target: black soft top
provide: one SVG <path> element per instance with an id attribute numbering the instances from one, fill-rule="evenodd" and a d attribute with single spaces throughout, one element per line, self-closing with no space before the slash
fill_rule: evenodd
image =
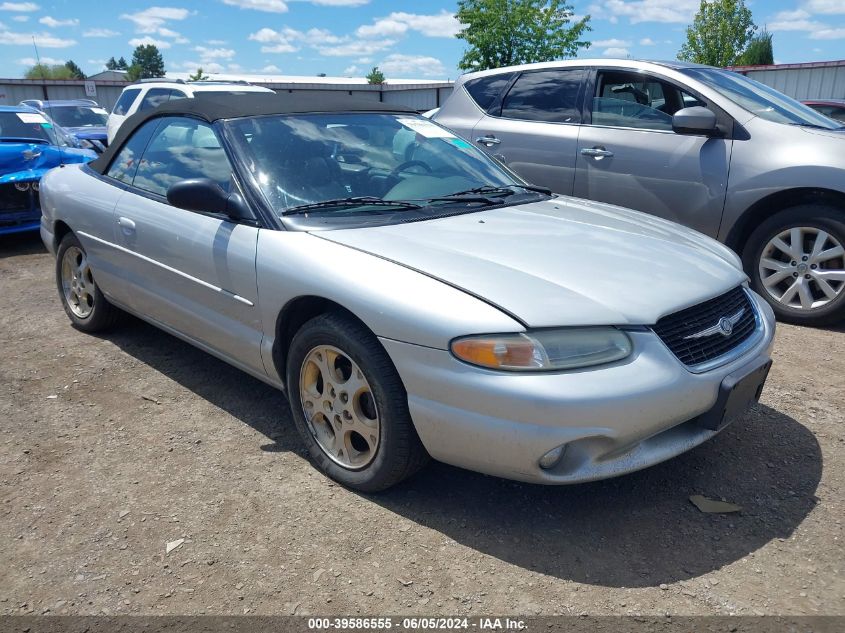
<path id="1" fill-rule="evenodd" d="M 195 97 L 167 101 L 155 108 L 134 114 L 123 122 L 114 140 L 98 158 L 87 164 L 90 168 L 103 174 L 116 153 L 131 134 L 148 120 L 165 115 L 186 115 L 201 119 L 210 123 L 218 120 L 242 117 L 278 114 L 334 113 L 357 112 L 388 112 L 400 114 L 417 113 L 413 109 L 398 105 L 353 98 L 337 100 L 321 96 L 252 92 L 237 94 L 205 94 L 198 92 Z"/>

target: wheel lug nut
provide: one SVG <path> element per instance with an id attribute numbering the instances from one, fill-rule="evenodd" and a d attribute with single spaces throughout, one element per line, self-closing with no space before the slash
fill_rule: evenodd
<path id="1" fill-rule="evenodd" d="M 817 269 L 817 265 L 816 264 L 812 264 L 810 268 L 814 270 Z"/>
<path id="2" fill-rule="evenodd" d="M 798 263 L 794 260 L 792 260 L 790 265 L 792 266 L 796 266 L 797 264 Z"/>
<path id="3" fill-rule="evenodd" d="M 810 278 L 811 280 L 811 275 L 809 274 L 805 274 L 805 279 L 809 280 Z"/>
<path id="4" fill-rule="evenodd" d="M 793 272 L 792 275 L 792 276 L 796 278 L 800 275 L 796 272 Z"/>
<path id="5" fill-rule="evenodd" d="M 351 420 L 352 418 L 351 414 L 346 410 L 344 410 L 343 413 L 343 417 L 347 420 Z"/>
<path id="6" fill-rule="evenodd" d="M 802 256 L 802 261 L 806 261 L 810 258 L 806 255 Z"/>
<path id="7" fill-rule="evenodd" d="M 348 402 L 348 394 L 345 392 L 341 392 L 340 397 L 341 400 L 344 404 Z"/>

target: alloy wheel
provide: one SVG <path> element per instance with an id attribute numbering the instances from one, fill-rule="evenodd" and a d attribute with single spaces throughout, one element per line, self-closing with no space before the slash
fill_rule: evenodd
<path id="1" fill-rule="evenodd" d="M 66 303 L 75 316 L 83 320 L 90 316 L 94 308 L 96 288 L 91 270 L 85 252 L 76 246 L 70 246 L 65 252 L 62 259 L 61 272 L 62 289 Z"/>
<path id="2" fill-rule="evenodd" d="M 375 457 L 379 445 L 380 433 L 379 414 L 371 387 L 359 366 L 343 351 L 333 346 L 323 345 L 314 348 L 307 354 L 301 366 L 299 385 L 301 405 L 309 430 L 320 447 L 330 459 L 347 469 L 358 469 L 366 467 Z"/>
<path id="3" fill-rule="evenodd" d="M 816 227 L 792 227 L 775 235 L 764 247 L 758 265 L 758 271 L 763 287 L 774 300 L 789 308 L 806 311 L 821 308 L 839 297 L 845 288 L 845 250 L 840 242 L 828 232 Z"/>

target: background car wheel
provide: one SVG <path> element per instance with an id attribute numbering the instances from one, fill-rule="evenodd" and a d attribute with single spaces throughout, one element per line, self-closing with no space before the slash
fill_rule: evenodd
<path id="1" fill-rule="evenodd" d="M 828 325 L 845 319 L 845 224 L 842 212 L 824 205 L 809 204 L 794 207 L 781 212 L 763 222 L 751 235 L 743 251 L 743 263 L 755 291 L 768 300 L 780 320 L 806 325 Z"/>
<path id="2" fill-rule="evenodd" d="M 409 414 L 405 389 L 389 357 L 374 335 L 354 319 L 339 314 L 325 314 L 308 321 L 294 336 L 289 352 L 286 371 L 288 396 L 295 424 L 315 464 L 333 479 L 346 486 L 367 492 L 384 490 L 410 476 L 426 463 L 428 456 L 417 435 Z"/>
<path id="3" fill-rule="evenodd" d="M 120 310 L 108 302 L 96 285 L 85 250 L 74 234 L 67 234 L 61 241 L 57 251 L 56 266 L 56 277 L 58 290 L 63 307 L 74 326 L 86 332 L 102 331 L 113 327 L 123 314 Z"/>

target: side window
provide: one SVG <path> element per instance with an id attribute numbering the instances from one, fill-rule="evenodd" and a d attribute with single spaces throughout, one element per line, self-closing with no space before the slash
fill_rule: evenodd
<path id="1" fill-rule="evenodd" d="M 693 96 L 668 83 L 641 73 L 625 72 L 599 72 L 596 85 L 596 92 L 591 105 L 592 122 L 594 125 L 661 130 L 672 130 L 672 114 L 685 107 L 706 105 Z"/>
<path id="2" fill-rule="evenodd" d="M 156 107 L 162 103 L 168 101 L 170 97 L 171 90 L 167 88 L 152 88 L 148 90 L 139 106 L 138 111 L 144 111 Z"/>
<path id="3" fill-rule="evenodd" d="M 187 95 L 181 91 L 177 90 L 173 89 L 175 90 L 171 90 L 169 100 L 173 100 L 185 98 L 187 97 Z"/>
<path id="4" fill-rule="evenodd" d="M 492 105 L 511 80 L 513 73 L 506 73 L 504 74 L 492 75 L 468 81 L 464 86 L 472 98 L 481 109 L 487 111 Z"/>
<path id="5" fill-rule="evenodd" d="M 123 92 L 113 108 L 112 113 L 121 116 L 126 115 L 140 92 L 140 89 L 128 89 L 123 91 Z"/>
<path id="6" fill-rule="evenodd" d="M 165 118 L 156 130 L 139 163 L 133 182 L 134 187 L 165 197 L 169 187 L 176 182 L 192 178 L 209 178 L 215 181 L 227 192 L 230 188 L 232 168 L 214 131 L 210 126 L 194 119 L 183 117 Z"/>
<path id="7" fill-rule="evenodd" d="M 106 175 L 121 181 L 127 184 L 131 184 L 137 170 L 140 158 L 160 120 L 155 119 L 148 121 L 135 131 L 119 151 L 108 168 Z"/>
<path id="8" fill-rule="evenodd" d="M 557 69 L 542 71 L 526 72 L 519 77 L 504 99 L 501 116 L 508 118 L 554 122 L 577 123 L 581 120 L 579 102 L 585 71 L 581 69 Z"/>

